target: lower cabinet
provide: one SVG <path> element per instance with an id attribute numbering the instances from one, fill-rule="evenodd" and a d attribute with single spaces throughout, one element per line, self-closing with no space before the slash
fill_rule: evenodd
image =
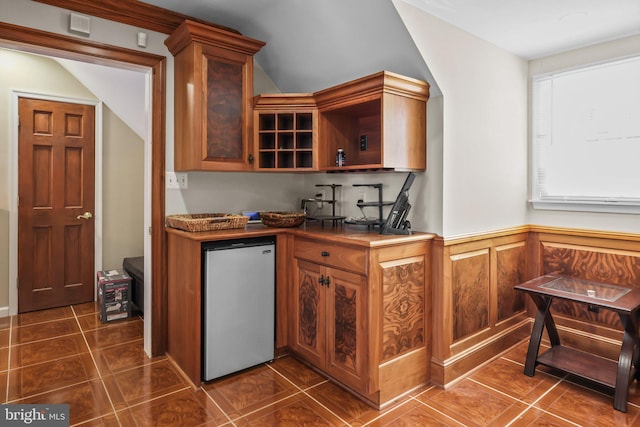
<path id="1" fill-rule="evenodd" d="M 296 263 L 296 270 L 293 290 L 295 333 L 291 344 L 293 349 L 313 364 L 346 385 L 368 394 L 366 387 L 366 345 L 367 324 L 365 316 L 367 307 L 366 300 L 366 277 L 345 271 L 328 267 L 298 259 Z"/>
<path id="2" fill-rule="evenodd" d="M 292 352 L 375 407 L 382 408 L 430 381 L 431 328 L 428 271 L 431 241 L 413 242 L 378 247 L 342 245 L 334 241 L 296 237 L 294 241 L 291 283 L 289 346 Z"/>
<path id="3" fill-rule="evenodd" d="M 284 229 L 277 232 L 276 265 L 276 350 L 280 353 L 290 351 L 374 407 L 382 408 L 430 382 L 431 338 L 431 306 L 430 265 L 433 236 L 425 233 L 408 236 L 382 236 L 372 233 L 349 233 L 338 231 Z M 202 297 L 201 293 L 202 255 L 202 242 L 238 238 L 238 232 L 233 230 L 194 233 L 167 229 L 167 313 L 168 354 L 197 388 L 202 382 Z M 243 237 L 274 235 L 271 229 L 257 228 L 254 232 L 244 231 Z"/>

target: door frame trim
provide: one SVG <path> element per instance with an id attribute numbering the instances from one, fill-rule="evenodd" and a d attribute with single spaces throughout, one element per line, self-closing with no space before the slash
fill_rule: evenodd
<path id="1" fill-rule="evenodd" d="M 167 113 L 166 101 L 167 95 L 167 57 L 155 54 L 100 43 L 18 25 L 0 22 L 0 43 L 5 47 L 21 51 L 50 55 L 53 53 L 70 59 L 107 64 L 117 63 L 137 67 L 143 67 L 150 70 L 151 112 L 151 202 L 151 267 L 152 279 L 150 287 L 152 291 L 150 315 L 145 317 L 145 349 L 152 357 L 166 354 L 167 342 L 167 311 L 166 307 L 167 295 L 166 272 L 165 195 L 165 164 Z M 147 346 L 147 335 L 151 335 L 151 343 Z"/>
<path id="2" fill-rule="evenodd" d="M 18 271 L 18 167 L 19 155 L 19 115 L 18 102 L 19 98 L 25 98 L 94 106 L 94 148 L 95 152 L 94 163 L 95 170 L 94 189 L 95 204 L 94 209 L 94 267 L 96 271 L 102 269 L 102 228 L 103 224 L 102 209 L 103 186 L 102 175 L 102 158 L 103 104 L 102 100 L 67 97 L 12 89 L 10 96 L 11 105 L 10 110 L 11 119 L 10 126 L 9 153 L 10 166 L 9 177 L 10 194 L 9 214 L 9 315 L 17 315 L 18 305 L 18 291 L 17 287 Z M 96 297 L 96 288 L 94 279 L 94 300 Z"/>

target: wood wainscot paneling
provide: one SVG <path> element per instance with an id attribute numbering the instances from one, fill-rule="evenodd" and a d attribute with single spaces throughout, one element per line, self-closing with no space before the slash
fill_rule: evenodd
<path id="1" fill-rule="evenodd" d="M 556 273 L 628 287 L 640 287 L 640 236 L 622 233 L 591 232 L 580 230 L 533 227 L 530 236 L 531 253 L 536 275 Z M 618 317 L 615 313 L 605 310 L 594 312 L 588 310 L 586 306 L 565 301 L 555 300 L 551 308 L 563 344 L 614 359 L 618 358 L 622 335 L 622 326 Z M 530 305 L 530 315 L 536 311 Z"/>
<path id="2" fill-rule="evenodd" d="M 527 278 L 528 233 L 526 229 L 517 228 L 487 234 L 452 240 L 438 239 L 434 240 L 433 277 L 433 320 L 434 348 L 431 366 L 432 382 L 444 387 L 529 335 L 530 326 L 525 309 L 524 297 L 516 292 L 512 287 Z"/>

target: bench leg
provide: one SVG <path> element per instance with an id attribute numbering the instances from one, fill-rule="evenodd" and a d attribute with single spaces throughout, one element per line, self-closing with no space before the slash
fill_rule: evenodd
<path id="1" fill-rule="evenodd" d="M 538 308 L 535 319 L 528 348 L 524 371 L 525 375 L 534 377 L 537 358 L 545 324 L 547 327 L 552 345 L 558 345 L 559 341 L 555 324 L 549 312 L 552 298 L 543 298 L 539 296 L 530 295 Z"/>

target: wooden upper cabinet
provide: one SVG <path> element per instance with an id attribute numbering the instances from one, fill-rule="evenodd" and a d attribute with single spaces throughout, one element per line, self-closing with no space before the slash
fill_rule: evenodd
<path id="1" fill-rule="evenodd" d="M 191 21 L 186 19 L 164 42 L 174 57 L 175 134 L 174 149 L 174 169 L 178 171 L 198 170 L 211 171 L 249 171 L 253 169 L 252 134 L 253 56 L 265 43 L 222 29 Z"/>
<path id="2" fill-rule="evenodd" d="M 314 93 L 317 104 L 319 120 L 318 130 L 320 137 L 319 167 L 323 170 L 351 170 L 374 169 L 407 170 L 426 170 L 426 104 L 429 97 L 429 83 L 386 71 L 378 73 Z M 340 167 L 336 166 L 336 151 L 341 148 L 345 151 L 347 165 Z"/>
<path id="3" fill-rule="evenodd" d="M 258 160 L 255 169 L 262 171 L 289 171 L 426 170 L 426 106 L 429 96 L 429 83 L 386 71 L 378 73 L 311 94 L 301 93 L 260 95 L 254 99 L 254 138 L 255 150 Z M 343 149 L 346 156 L 346 166 L 336 166 L 337 149 Z"/>

